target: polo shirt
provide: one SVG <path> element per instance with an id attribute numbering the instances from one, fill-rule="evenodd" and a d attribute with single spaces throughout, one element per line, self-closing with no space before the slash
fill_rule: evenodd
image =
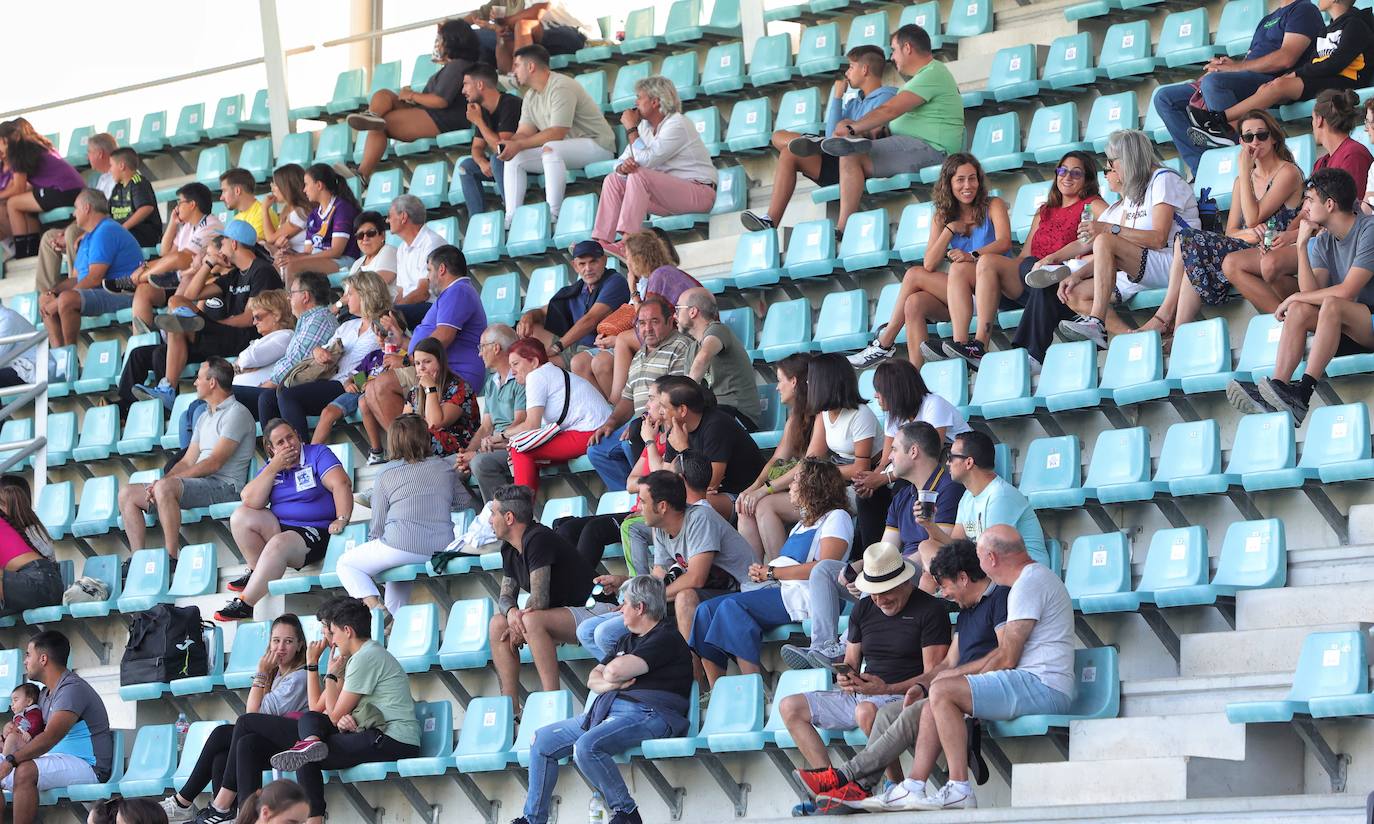
<path id="1" fill-rule="evenodd" d="M 1007 604 L 1010 588 L 990 582 L 977 604 L 959 611 L 955 627 L 958 638 L 959 652 L 958 666 L 962 666 L 985 656 L 998 646 L 996 631 L 1007 622 Z"/>
<path id="2" fill-rule="evenodd" d="M 83 237 L 77 248 L 75 266 L 77 279 L 87 276 L 92 265 L 105 264 L 109 266 L 103 278 L 110 279 L 127 277 L 143 263 L 142 252 L 138 242 L 131 233 L 116 221 L 107 217 Z"/>
<path id="3" fill-rule="evenodd" d="M 196 421 L 192 439 L 199 449 L 197 462 L 208 459 L 221 439 L 228 439 L 236 443 L 234 451 L 219 469 L 208 477 L 230 485 L 239 490 L 245 485 L 248 468 L 255 450 L 255 434 L 256 423 L 252 415 L 242 403 L 230 396 L 216 406 L 207 405 L 206 410 Z"/>
<path id="4" fill-rule="evenodd" d="M 421 228 L 411 243 L 402 242 L 396 249 L 396 285 L 402 295 L 409 294 L 417 288 L 421 280 L 428 278 L 427 261 L 432 250 L 447 244 L 445 240 L 433 230 L 426 226 Z"/>
<path id="5" fill-rule="evenodd" d="M 645 345 L 632 359 L 622 397 L 633 402 L 635 416 L 643 415 L 647 405 L 649 392 L 654 381 L 659 377 L 670 374 L 686 375 L 697 348 L 695 340 L 679 332 L 673 332 L 657 347 L 651 350 Z"/>
<path id="6" fill-rule="evenodd" d="M 596 285 L 590 288 L 583 282 L 577 293 L 568 303 L 568 309 L 574 323 L 582 319 L 595 304 L 604 304 L 613 310 L 629 303 L 630 295 L 628 284 L 624 276 L 616 272 L 606 271 Z M 589 347 L 595 345 L 596 333 L 594 329 L 576 343 Z"/>
<path id="7" fill-rule="evenodd" d="M 526 408 L 525 387 L 514 379 L 513 373 L 508 374 L 498 381 L 497 373 L 489 372 L 481 392 L 485 400 L 485 413 L 491 417 L 494 431 L 500 433 L 513 422 L 515 411 L 522 411 Z"/>

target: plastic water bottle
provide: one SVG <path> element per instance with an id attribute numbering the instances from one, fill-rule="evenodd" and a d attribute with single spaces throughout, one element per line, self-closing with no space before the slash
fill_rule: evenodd
<path id="1" fill-rule="evenodd" d="M 177 740 L 177 748 L 179 753 L 183 750 L 190 724 L 184 712 L 178 715 L 175 725 Z"/>
<path id="2" fill-rule="evenodd" d="M 1275 218 L 1271 217 L 1266 223 L 1263 244 L 1264 248 L 1267 250 L 1272 248 L 1277 238 L 1277 230 Z"/>
<path id="3" fill-rule="evenodd" d="M 594 791 L 589 802 L 588 813 L 588 824 L 607 824 L 608 818 L 607 811 L 604 805 L 602 797 L 598 791 Z"/>

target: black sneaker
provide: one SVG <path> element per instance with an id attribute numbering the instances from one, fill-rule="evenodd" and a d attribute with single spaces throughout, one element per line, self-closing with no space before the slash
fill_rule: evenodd
<path id="1" fill-rule="evenodd" d="M 149 278 L 149 283 L 157 288 L 168 289 L 176 289 L 180 283 L 180 275 L 176 272 L 168 272 L 151 275 Z"/>
<path id="2" fill-rule="evenodd" d="M 925 362 L 934 362 L 947 360 L 951 357 L 946 352 L 939 340 L 934 341 L 927 339 L 920 344 L 919 350 Z"/>
<path id="3" fill-rule="evenodd" d="M 216 809 L 212 806 L 208 806 L 202 809 L 195 819 L 194 824 L 230 824 L 236 820 L 237 816 L 235 811 L 221 811 Z"/>
<path id="4" fill-rule="evenodd" d="M 821 144 L 823 138 L 813 135 L 801 135 L 791 140 L 787 145 L 788 150 L 798 157 L 812 157 L 822 153 Z"/>
<path id="5" fill-rule="evenodd" d="M 758 215 L 751 211 L 745 211 L 741 213 L 741 223 L 748 231 L 758 231 L 775 228 L 773 221 L 765 215 Z"/>
<path id="6" fill-rule="evenodd" d="M 1187 110 L 1187 116 L 1192 125 L 1188 128 L 1188 139 L 1195 147 L 1204 149 L 1228 147 L 1236 144 L 1236 138 L 1224 114 L 1189 106 Z"/>
<path id="7" fill-rule="evenodd" d="M 127 293 L 132 293 L 137 289 L 131 277 L 122 277 L 120 278 L 109 278 L 102 281 L 103 288 L 108 292 L 116 294 Z"/>
<path id="8" fill-rule="evenodd" d="M 254 607 L 247 604 L 239 598 L 234 598 L 213 615 L 216 621 L 227 623 L 253 619 Z"/>
<path id="9" fill-rule="evenodd" d="M 641 817 L 637 809 L 628 812 L 614 811 L 607 824 L 643 824 Z"/>
<path id="10" fill-rule="evenodd" d="M 1278 411 L 1261 396 L 1258 389 L 1254 384 L 1231 380 L 1228 385 L 1225 392 L 1228 402 L 1237 410 L 1243 414 L 1260 414 Z"/>
<path id="11" fill-rule="evenodd" d="M 944 343 L 943 348 L 944 352 L 951 357 L 956 357 L 965 360 L 972 369 L 977 369 L 982 359 L 986 354 L 985 346 L 979 341 L 974 340 L 964 342 L 950 341 Z"/>
<path id="12" fill-rule="evenodd" d="M 251 568 L 238 578 L 231 581 L 227 584 L 227 589 L 232 592 L 243 592 L 248 584 L 252 575 Z"/>
<path id="13" fill-rule="evenodd" d="M 1257 385 L 1259 393 L 1263 399 L 1278 410 L 1289 412 L 1293 416 L 1295 428 L 1301 426 L 1309 409 L 1310 393 L 1304 391 L 1301 386 L 1271 378 L 1263 378 Z"/>

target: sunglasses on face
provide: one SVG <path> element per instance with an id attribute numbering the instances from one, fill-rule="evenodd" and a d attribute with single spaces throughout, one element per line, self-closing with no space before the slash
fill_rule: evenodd
<path id="1" fill-rule="evenodd" d="M 1268 141 L 1271 135 L 1270 131 L 1266 130 L 1261 130 L 1253 132 L 1243 133 L 1240 136 L 1243 143 L 1250 143 L 1256 141 Z"/>
<path id="2" fill-rule="evenodd" d="M 362 230 L 355 233 L 355 239 L 360 240 L 375 238 L 381 234 L 379 230 L 372 229 Z"/>
<path id="3" fill-rule="evenodd" d="M 1085 176 L 1083 170 L 1079 168 L 1074 168 L 1063 166 L 1058 166 L 1055 171 L 1056 175 L 1060 177 L 1066 177 L 1073 180 L 1077 180 L 1081 179 Z"/>
<path id="4" fill-rule="evenodd" d="M 967 458 L 971 456 L 963 454 L 950 452 L 947 457 L 947 462 L 952 462 L 956 460 L 962 460 Z"/>

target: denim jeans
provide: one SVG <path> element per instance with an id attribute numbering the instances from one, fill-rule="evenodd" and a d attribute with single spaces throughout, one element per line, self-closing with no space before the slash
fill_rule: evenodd
<path id="1" fill-rule="evenodd" d="M 637 808 L 613 758 L 646 740 L 671 736 L 674 726 L 668 717 L 644 705 L 617 697 L 606 720 L 588 730 L 583 730 L 584 716 L 579 716 L 543 727 L 536 732 L 530 755 L 528 793 L 523 815 L 530 824 L 547 824 L 550 802 L 558 777 L 558 761 L 570 755 L 591 786 L 601 792 L 609 812 L 631 812 Z"/>
<path id="2" fill-rule="evenodd" d="M 838 576 L 846 564 L 842 560 L 824 559 L 816 562 L 809 575 L 809 605 L 812 623 L 811 638 L 811 649 L 825 650 L 829 654 L 839 645 L 838 622 L 844 600 L 852 603 L 856 601 L 845 586 L 839 583 Z"/>
<path id="3" fill-rule="evenodd" d="M 486 210 L 485 205 L 483 182 L 494 182 L 499 197 L 503 192 L 503 172 L 504 162 L 498 159 L 494 153 L 490 157 L 490 163 L 494 177 L 484 175 L 474 159 L 470 156 L 462 159 L 458 165 L 461 189 L 469 218 Z"/>
<path id="4" fill-rule="evenodd" d="M 587 457 L 608 490 L 625 490 L 632 465 L 632 459 L 629 454 L 628 442 L 620 441 L 621 437 L 632 423 L 636 423 L 640 419 L 636 418 L 618 428 L 613 432 L 587 449 Z"/>
<path id="5" fill-rule="evenodd" d="M 598 661 L 604 660 L 628 632 L 624 624 L 624 619 L 618 611 L 586 619 L 576 627 L 576 635 L 581 645 Z"/>
<path id="6" fill-rule="evenodd" d="M 1156 109 L 1171 135 L 1181 157 L 1195 173 L 1199 165 L 1202 150 L 1192 145 L 1187 136 L 1189 125 L 1186 109 L 1194 91 L 1189 83 L 1180 83 L 1160 88 L 1155 97 Z M 1232 72 L 1213 72 L 1202 75 L 1201 92 L 1208 109 L 1212 111 L 1224 111 L 1252 94 L 1263 84 L 1273 79 L 1273 75 L 1244 71 Z"/>

